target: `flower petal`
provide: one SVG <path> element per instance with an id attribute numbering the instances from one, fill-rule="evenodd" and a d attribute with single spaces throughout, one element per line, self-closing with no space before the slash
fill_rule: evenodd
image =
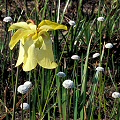
<path id="1" fill-rule="evenodd" d="M 9 31 L 22 28 L 23 29 L 30 29 L 29 25 L 25 22 L 17 22 L 19 23 L 15 23 L 10 26 L 8 30 Z"/>
<path id="2" fill-rule="evenodd" d="M 41 49 L 36 48 L 37 52 L 37 57 L 36 55 L 38 62 L 38 64 L 44 68 L 51 69 L 53 69 L 57 67 L 57 65 L 54 61 L 54 57 L 52 49 L 52 43 L 50 39 L 50 37 L 47 33 L 45 36 L 43 36 L 44 41 L 43 42 Z"/>
<path id="3" fill-rule="evenodd" d="M 29 30 L 18 29 L 14 34 L 11 39 L 11 40 L 9 44 L 10 49 L 12 50 L 18 41 L 24 37 L 28 36 L 28 35 L 33 33 L 33 31 Z"/>
<path id="4" fill-rule="evenodd" d="M 35 47 L 37 48 L 41 48 L 44 40 L 43 39 L 40 35 L 35 43 Z"/>
<path id="5" fill-rule="evenodd" d="M 61 25 L 57 23 L 47 20 L 43 20 L 38 26 L 39 29 L 42 30 L 40 29 L 45 29 L 47 31 L 45 32 L 52 30 L 56 30 L 60 29 L 67 30 L 67 26 L 63 25 Z"/>
<path id="6" fill-rule="evenodd" d="M 36 32 L 37 26 L 31 23 L 27 25 L 31 28 L 29 29 L 33 30 L 35 32 Z"/>
<path id="7" fill-rule="evenodd" d="M 33 43 L 28 49 L 28 56 L 24 64 L 23 65 L 23 70 L 25 71 L 29 71 L 35 68 L 37 64 L 36 53 L 35 48 L 35 44 Z"/>
<path id="8" fill-rule="evenodd" d="M 23 62 L 24 58 L 24 48 L 21 42 L 20 43 L 19 54 L 18 59 L 16 64 L 16 68 L 18 66 Z"/>

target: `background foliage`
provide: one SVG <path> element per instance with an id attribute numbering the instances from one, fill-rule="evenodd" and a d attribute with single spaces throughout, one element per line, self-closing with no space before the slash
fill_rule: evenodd
<path id="1" fill-rule="evenodd" d="M 10 119 L 21 118 L 21 111 L 20 107 L 21 99 L 21 94 L 17 93 L 16 98 L 16 113 L 12 109 L 15 104 L 13 101 L 15 90 L 15 86 L 23 84 L 26 81 L 31 81 L 33 85 L 29 93 L 24 96 L 24 102 L 28 102 L 30 105 L 30 111 L 24 111 L 24 118 L 33 120 L 40 119 L 46 119 L 50 120 L 51 119 L 55 120 L 60 119 L 67 120 L 72 119 L 77 120 L 77 119 L 81 120 L 108 119 L 119 119 L 120 116 L 119 99 L 112 99 L 111 94 L 115 91 L 119 92 L 120 88 L 120 51 L 119 53 L 120 45 L 120 0 L 114 0 L 111 1 L 107 0 L 88 0 L 90 1 L 82 0 L 25 0 L 22 2 L 18 0 L 12 0 L 6 1 L 0 0 L 0 52 L 1 50 L 0 59 L 0 115 L 1 119 Z M 13 19 L 13 23 L 26 20 L 31 19 L 38 25 L 42 20 L 47 19 L 56 22 L 61 23 L 68 26 L 68 31 L 57 31 L 51 32 L 51 38 L 53 42 L 53 47 L 55 58 L 55 60 L 58 64 L 58 68 L 51 70 L 44 69 L 39 66 L 33 70 L 29 72 L 23 72 L 21 65 L 19 68 L 15 68 L 15 64 L 17 59 L 18 51 L 18 46 L 11 52 L 8 46 L 11 37 L 13 33 L 8 33 L 8 28 L 12 23 L 5 23 L 2 21 L 5 16 L 11 16 Z M 62 86 L 62 82 L 67 79 L 74 81 L 75 87 L 74 89 L 67 90 Z M 102 73 L 98 74 L 95 69 L 99 64 L 106 70 Z M 66 72 L 66 78 L 59 78 L 56 74 L 60 71 Z M 104 48 L 104 44 L 110 42 L 113 44 L 113 48 L 108 50 Z M 71 56 L 75 54 L 80 55 L 80 60 L 76 61 L 72 60 Z M 97 52 L 101 53 L 100 57 L 93 59 L 92 55 Z M 103 16 L 106 20 L 102 22 L 98 22 L 96 18 Z M 69 25 L 68 22 L 73 19 L 76 23 L 75 27 Z M 8 113 L 5 112 L 6 109 Z"/>

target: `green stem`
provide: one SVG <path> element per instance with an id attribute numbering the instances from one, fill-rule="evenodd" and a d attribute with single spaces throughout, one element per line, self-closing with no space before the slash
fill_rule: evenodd
<path id="1" fill-rule="evenodd" d="M 13 113 L 12 120 L 15 120 L 15 115 L 16 105 L 16 101 L 17 91 L 18 79 L 18 66 L 17 69 L 16 76 L 16 80 L 15 89 L 14 96 L 13 109 Z"/>
<path id="2" fill-rule="evenodd" d="M 118 113 L 117 120 L 120 120 L 120 98 L 118 101 Z"/>
<path id="3" fill-rule="evenodd" d="M 22 96 L 22 104 L 21 102 L 22 106 L 22 115 L 21 120 L 24 120 L 23 108 L 23 93 Z"/>
<path id="4" fill-rule="evenodd" d="M 71 119 L 69 118 L 70 114 L 70 89 L 67 89 L 67 120 Z"/>

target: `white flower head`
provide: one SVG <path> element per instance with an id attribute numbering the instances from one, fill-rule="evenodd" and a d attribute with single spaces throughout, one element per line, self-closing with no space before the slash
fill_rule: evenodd
<path id="1" fill-rule="evenodd" d="M 113 46 L 113 44 L 111 43 L 107 43 L 105 46 L 105 48 L 112 48 Z"/>
<path id="2" fill-rule="evenodd" d="M 75 21 L 70 20 L 68 23 L 71 24 L 69 25 L 75 27 L 76 25 Z"/>
<path id="3" fill-rule="evenodd" d="M 98 67 L 96 68 L 97 72 L 105 71 L 104 70 L 104 68 L 102 67 Z"/>
<path id="4" fill-rule="evenodd" d="M 62 83 L 63 87 L 68 89 L 69 88 L 74 88 L 74 84 L 73 81 L 72 81 L 68 79 L 69 80 L 66 80 Z"/>
<path id="5" fill-rule="evenodd" d="M 11 22 L 12 20 L 13 19 L 9 16 L 7 17 L 6 17 L 2 20 L 5 22 Z"/>
<path id="6" fill-rule="evenodd" d="M 29 104 L 27 103 L 23 103 L 23 110 L 28 110 L 29 108 Z M 20 106 L 21 108 L 22 110 L 22 102 Z"/>
<path id="7" fill-rule="evenodd" d="M 113 92 L 112 95 L 113 98 L 120 98 L 120 93 L 118 92 Z"/>
<path id="8" fill-rule="evenodd" d="M 65 77 L 67 75 L 63 72 L 58 72 L 56 75 L 59 77 Z"/>
<path id="9" fill-rule="evenodd" d="M 20 85 L 17 89 L 18 92 L 22 94 L 23 94 L 27 93 L 29 89 L 28 88 L 28 87 L 24 85 Z"/>
<path id="10" fill-rule="evenodd" d="M 93 53 L 93 58 L 95 58 L 101 55 L 99 53 L 95 53 L 94 55 Z"/>
<path id="11" fill-rule="evenodd" d="M 23 84 L 27 87 L 28 87 L 29 90 L 32 86 L 32 83 L 30 81 L 27 81 Z"/>
<path id="12" fill-rule="evenodd" d="M 104 21 L 105 20 L 104 17 L 98 17 L 97 20 L 100 21 Z"/>
<path id="13" fill-rule="evenodd" d="M 73 55 L 72 54 L 71 59 L 75 60 L 79 60 L 81 58 L 77 55 Z"/>

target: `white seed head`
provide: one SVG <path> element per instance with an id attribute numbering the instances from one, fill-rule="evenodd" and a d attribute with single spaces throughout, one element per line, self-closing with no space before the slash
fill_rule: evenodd
<path id="1" fill-rule="evenodd" d="M 75 21 L 70 20 L 68 23 L 72 26 L 74 26 L 74 28 L 76 24 Z"/>
<path id="2" fill-rule="evenodd" d="M 104 21 L 105 20 L 104 17 L 98 17 L 97 20 L 100 21 Z"/>
<path id="3" fill-rule="evenodd" d="M 9 17 L 6 17 L 2 20 L 5 22 L 11 22 L 12 20 L 12 18 L 8 16 Z"/>
<path id="4" fill-rule="evenodd" d="M 75 60 L 79 60 L 81 58 L 77 55 L 73 55 L 72 54 L 71 59 Z"/>
<path id="5" fill-rule="evenodd" d="M 112 95 L 113 98 L 120 98 L 120 93 L 118 92 L 113 92 Z"/>
<path id="6" fill-rule="evenodd" d="M 104 68 L 102 67 L 98 67 L 96 68 L 97 72 L 104 71 Z"/>
<path id="7" fill-rule="evenodd" d="M 23 103 L 23 110 L 28 110 L 29 108 L 29 104 L 27 103 Z M 20 106 L 21 108 L 22 110 L 22 102 Z"/>
<path id="8" fill-rule="evenodd" d="M 101 55 L 99 53 L 95 53 L 94 55 L 93 53 L 93 58 L 95 58 Z"/>
<path id="9" fill-rule="evenodd" d="M 17 89 L 18 92 L 22 94 L 23 94 L 27 93 L 29 89 L 28 88 L 28 87 L 24 85 L 20 85 Z"/>
<path id="10" fill-rule="evenodd" d="M 68 79 L 69 80 L 66 80 L 62 83 L 63 87 L 68 89 L 69 88 L 73 88 L 74 86 L 74 85 L 73 81 L 72 81 Z"/>
<path id="11" fill-rule="evenodd" d="M 113 46 L 113 44 L 111 43 L 107 43 L 105 46 L 105 48 L 112 48 Z"/>
<path id="12" fill-rule="evenodd" d="M 27 87 L 28 87 L 29 90 L 32 86 L 32 83 L 30 81 L 27 81 L 23 84 Z"/>
<path id="13" fill-rule="evenodd" d="M 56 75 L 59 77 L 65 77 L 67 75 L 63 72 L 58 72 Z"/>

